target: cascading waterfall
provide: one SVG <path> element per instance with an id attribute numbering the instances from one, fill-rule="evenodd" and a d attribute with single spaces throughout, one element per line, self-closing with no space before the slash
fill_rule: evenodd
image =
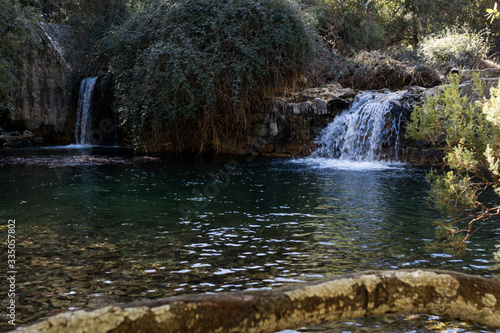
<path id="1" fill-rule="evenodd" d="M 396 161 L 398 157 L 398 142 L 402 109 L 399 102 L 404 92 L 387 93 L 373 92 L 368 92 L 356 96 L 350 108 L 339 115 L 321 132 L 319 137 L 316 141 L 317 147 L 313 157 L 333 158 L 343 160 L 362 162 L 381 161 Z"/>
<path id="2" fill-rule="evenodd" d="M 91 110 L 92 98 L 95 85 L 97 81 L 97 77 L 88 77 L 83 79 L 80 86 L 76 126 L 75 131 L 75 137 L 77 145 L 91 145 L 92 127 L 92 119 Z"/>

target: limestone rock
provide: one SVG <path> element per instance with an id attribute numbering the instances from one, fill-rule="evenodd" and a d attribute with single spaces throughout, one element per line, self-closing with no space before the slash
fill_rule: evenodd
<path id="1" fill-rule="evenodd" d="M 85 64 L 85 60 L 90 53 L 90 44 L 89 39 L 83 31 L 73 27 L 48 23 L 39 23 L 39 30 L 42 41 L 42 45 L 38 47 L 33 47 L 23 65 L 17 69 L 19 81 L 19 86 L 13 97 L 14 103 L 14 108 L 10 115 L 12 120 L 24 121 L 27 129 L 40 135 L 50 127 L 52 131 L 59 132 L 66 130 L 73 131 L 74 121 L 71 117 L 71 98 L 67 83 L 73 71 L 81 68 Z M 72 129 L 67 129 L 68 125 Z"/>

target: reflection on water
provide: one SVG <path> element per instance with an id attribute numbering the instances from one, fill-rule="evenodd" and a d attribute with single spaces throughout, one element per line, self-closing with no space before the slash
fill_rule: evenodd
<path id="1" fill-rule="evenodd" d="M 427 209 L 425 171 L 401 166 L 373 169 L 350 169 L 314 165 L 318 161 L 258 159 L 248 163 L 244 158 L 238 161 L 203 159 L 182 162 L 171 159 L 140 161 L 133 163 L 101 163 L 98 159 L 82 165 L 22 163 L 23 160 L 36 161 L 35 155 L 15 163 L 4 162 L 0 169 L 1 215 L 5 219 L 16 219 L 20 317 L 23 324 L 57 312 L 182 294 L 270 288 L 290 283 L 323 279 L 350 272 L 374 269 L 420 268 L 443 268 L 490 276 L 499 272 L 493 257 L 500 233 L 491 223 L 478 233 L 466 256 L 458 259 L 438 252 L 427 251 L 424 244 L 435 235 L 431 222 L 435 213 Z M 441 330 L 489 331 L 460 323 L 421 316 L 388 316 L 377 318 L 327 324 L 304 329 L 308 332 L 410 331 L 439 326 Z M 227 173 L 227 161 L 238 167 L 238 172 Z M 74 157 L 62 155 L 62 162 Z M 188 213 L 179 207 L 192 207 Z M 121 157 L 126 162 L 131 156 Z"/>

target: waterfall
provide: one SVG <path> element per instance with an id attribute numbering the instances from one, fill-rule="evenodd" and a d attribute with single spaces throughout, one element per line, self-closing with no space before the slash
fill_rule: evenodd
<path id="1" fill-rule="evenodd" d="M 94 88 L 98 77 L 88 77 L 83 79 L 80 86 L 79 95 L 77 115 L 77 119 L 75 131 L 75 137 L 77 145 L 91 145 L 92 129 L 92 120 L 91 109 L 92 99 Z"/>
<path id="2" fill-rule="evenodd" d="M 335 158 L 335 159 L 361 162 L 382 161 L 396 161 L 398 157 L 398 142 L 402 109 L 399 102 L 404 92 L 389 93 L 373 92 L 366 92 L 355 97 L 349 109 L 337 116 L 320 134 L 316 141 L 317 147 L 313 157 Z"/>

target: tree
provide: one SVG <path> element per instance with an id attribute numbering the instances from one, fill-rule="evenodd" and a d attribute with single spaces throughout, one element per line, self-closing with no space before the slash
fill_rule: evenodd
<path id="1" fill-rule="evenodd" d="M 412 121 L 407 128 L 407 136 L 417 140 L 428 140 L 437 143 L 445 142 L 444 148 L 446 155 L 442 164 L 450 171 L 438 172 L 432 171 L 428 176 L 431 188 L 430 195 L 433 206 L 442 212 L 444 217 L 436 222 L 438 238 L 444 240 L 446 244 L 458 252 L 463 251 L 471 236 L 489 219 L 500 214 L 500 206 L 497 199 L 500 193 L 500 88 L 491 88 L 491 98 L 486 100 L 484 83 L 477 76 L 475 80 L 475 93 L 482 98 L 474 102 L 463 94 L 459 86 L 461 76 L 449 76 L 450 84 L 434 95 L 427 97 L 422 107 L 416 107 L 411 116 Z M 495 199 L 491 201 L 485 199 L 492 189 L 496 194 Z"/>
<path id="2" fill-rule="evenodd" d="M 90 36 L 92 41 L 98 41 L 111 27 L 119 25 L 124 22 L 130 13 L 130 9 L 136 3 L 148 0 L 81 0 L 77 1 L 71 0 L 44 0 L 36 2 L 32 5 L 41 10 L 43 20 L 52 23 L 73 25 L 84 29 Z"/>

